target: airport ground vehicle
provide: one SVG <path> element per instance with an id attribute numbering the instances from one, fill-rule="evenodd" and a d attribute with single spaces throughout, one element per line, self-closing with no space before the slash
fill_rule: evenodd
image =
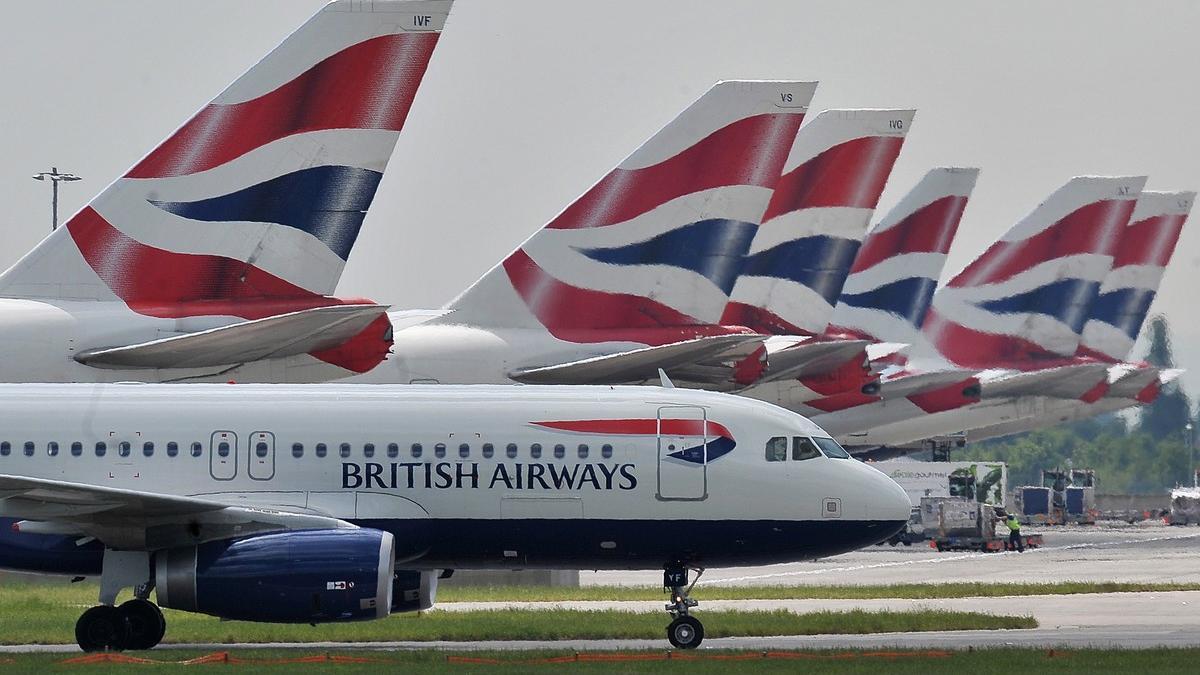
<path id="1" fill-rule="evenodd" d="M 891 538 L 887 543 L 907 545 L 930 538 L 937 530 L 938 522 L 935 514 L 924 515 L 921 506 L 926 498 L 953 498 L 989 504 L 1004 509 L 1007 491 L 1007 465 L 1001 462 L 927 462 L 899 459 L 870 463 L 877 469 L 883 472 L 904 488 L 913 506 L 913 514 L 904 530 Z"/>

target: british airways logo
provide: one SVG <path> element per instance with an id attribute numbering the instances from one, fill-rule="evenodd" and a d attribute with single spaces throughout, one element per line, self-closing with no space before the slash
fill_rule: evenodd
<path id="1" fill-rule="evenodd" d="M 586 420 L 534 422 L 536 426 L 565 431 L 592 434 L 636 436 L 659 436 L 667 457 L 693 464 L 704 464 L 709 463 L 731 452 L 736 444 L 731 432 L 722 424 L 704 419 L 648 418 L 643 419 Z"/>

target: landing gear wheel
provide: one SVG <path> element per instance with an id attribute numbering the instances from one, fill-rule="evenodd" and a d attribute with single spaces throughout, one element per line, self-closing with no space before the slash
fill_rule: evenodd
<path id="1" fill-rule="evenodd" d="M 77 621 L 75 632 L 78 645 L 84 652 L 111 651 L 121 651 L 126 647 L 128 636 L 128 626 L 123 613 L 116 607 L 102 605 L 89 608 Z"/>
<path id="2" fill-rule="evenodd" d="M 161 610 L 152 602 L 142 599 L 132 599 L 120 605 L 119 610 L 126 620 L 128 632 L 125 648 L 133 650 L 144 650 L 153 648 L 160 642 L 165 633 L 166 624 Z"/>
<path id="3" fill-rule="evenodd" d="M 675 618 L 669 625 L 667 629 L 667 636 L 670 643 L 678 649 L 694 649 L 700 645 L 704 637 L 704 630 L 701 622 L 693 616 L 688 615 Z"/>

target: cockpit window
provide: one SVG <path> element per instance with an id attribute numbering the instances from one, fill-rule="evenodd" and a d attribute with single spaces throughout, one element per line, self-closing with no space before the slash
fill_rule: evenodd
<path id="1" fill-rule="evenodd" d="M 850 454 L 846 451 L 836 441 L 831 438 L 816 437 L 813 439 L 827 457 L 838 459 L 850 459 Z"/>
<path id="2" fill-rule="evenodd" d="M 786 437 L 773 437 L 767 441 L 765 452 L 766 460 L 772 462 L 787 460 L 788 440 Z"/>
<path id="3" fill-rule="evenodd" d="M 796 461 L 805 460 L 819 457 L 821 454 L 817 447 L 811 439 L 807 437 L 793 437 L 792 450 L 792 459 Z"/>

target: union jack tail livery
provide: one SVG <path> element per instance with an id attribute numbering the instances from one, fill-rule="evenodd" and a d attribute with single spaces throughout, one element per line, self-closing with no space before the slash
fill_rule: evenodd
<path id="1" fill-rule="evenodd" d="M 781 173 L 782 166 L 816 87 L 815 83 L 768 81 L 725 81 L 712 88 L 617 167 L 451 303 L 447 322 L 461 325 L 543 330 L 563 341 L 574 343 L 624 342 L 639 345 L 664 345 L 729 332 L 716 323 Z"/>
<path id="2" fill-rule="evenodd" d="M 1145 177 L 1078 177 L 1059 189 L 936 293 L 922 331 L 935 349 L 951 363 L 972 368 L 1034 368 L 1074 357 L 1086 319 L 1101 284 L 1112 265 L 1117 246 L 1145 182 Z"/>
<path id="3" fill-rule="evenodd" d="M 972 168 L 934 168 L 868 234 L 854 261 L 834 311 L 829 332 L 880 342 L 911 343 L 920 329 L 943 270 L 948 253 L 980 171 Z"/>
<path id="4" fill-rule="evenodd" d="M 743 267 L 720 322 L 726 325 L 743 325 L 763 334 L 816 335 L 824 332 L 867 226 L 911 124 L 915 110 L 834 110 L 822 112 L 799 131 Z"/>
<path id="5" fill-rule="evenodd" d="M 139 314 L 156 317 L 227 316 L 254 319 L 335 303 L 332 294 L 417 91 L 451 5 L 450 1 L 342 0 L 330 3 L 2 276 L 0 290 L 5 296 L 54 300 L 118 300 Z"/>
<path id="6" fill-rule="evenodd" d="M 1129 225 L 1125 229 L 1111 270 L 1105 278 L 1084 328 L 1077 354 L 1111 362 L 1128 360 L 1157 291 L 1167 264 L 1172 255 L 1195 198 L 1195 192 L 1143 192 L 1138 199 Z"/>

